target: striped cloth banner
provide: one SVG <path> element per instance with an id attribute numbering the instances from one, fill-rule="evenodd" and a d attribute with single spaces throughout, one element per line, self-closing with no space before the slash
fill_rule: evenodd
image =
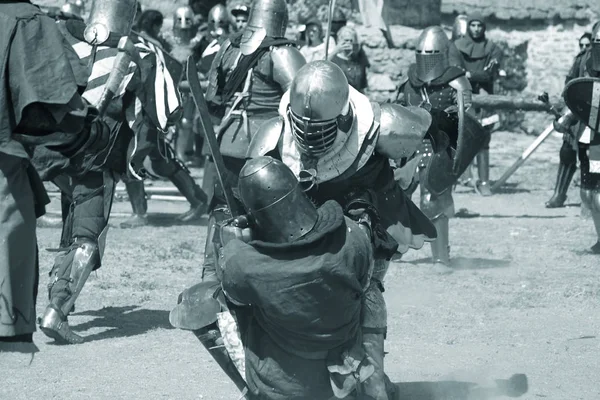
<path id="1" fill-rule="evenodd" d="M 178 82 L 173 78 L 162 49 L 138 36 L 133 36 L 135 45 L 143 62 L 141 69 L 133 61 L 114 99 L 122 97 L 129 86 L 135 93 L 135 103 L 125 111 L 128 125 L 132 128 L 140 122 L 144 114 L 156 126 L 163 130 L 167 127 L 170 118 L 181 106 L 180 96 L 176 86 Z M 118 52 L 116 48 L 104 46 L 97 46 L 95 54 L 92 54 L 94 47 L 71 36 L 71 44 L 77 55 L 86 66 L 94 56 L 94 62 L 83 97 L 92 104 L 97 104 L 103 92 Z"/>

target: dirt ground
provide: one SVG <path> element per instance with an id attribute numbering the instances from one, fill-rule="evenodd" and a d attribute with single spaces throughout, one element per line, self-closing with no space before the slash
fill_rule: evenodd
<path id="1" fill-rule="evenodd" d="M 554 185 L 560 137 L 551 137 L 510 180 L 505 191 L 486 199 L 461 186 L 455 196 L 456 205 L 481 213 L 481 218 L 451 220 L 451 251 L 456 272 L 446 277 L 433 274 L 429 264 L 430 248 L 410 252 L 392 264 L 385 283 L 389 318 L 386 369 L 392 380 L 401 382 L 406 393 L 419 386 L 420 394 L 405 394 L 405 399 L 491 399 L 493 392 L 462 391 L 469 381 L 493 389 L 496 379 L 506 379 L 517 372 L 528 375 L 529 391 L 522 399 L 599 399 L 600 391 L 600 257 L 585 252 L 596 241 L 592 223 L 580 217 L 578 187 L 571 186 L 567 208 L 548 210 L 543 207 Z M 129 202 L 116 202 L 103 267 L 90 279 L 70 320 L 74 329 L 88 340 L 79 346 L 58 346 L 39 332 L 33 336 L 40 350 L 30 363 L 31 356 L 0 354 L 0 399 L 236 399 L 240 396 L 191 333 L 171 328 L 167 317 L 181 290 L 199 281 L 207 220 L 188 226 L 171 225 L 173 214 L 186 210 L 186 204 L 150 200 L 151 226 L 133 230 L 119 229 L 118 224 L 130 210 Z M 492 178 L 499 177 L 534 138 L 498 131 L 492 140 Z M 45 308 L 47 277 L 54 255 L 42 249 L 57 247 L 60 234 L 59 228 L 40 228 L 41 280 L 38 313 Z M 55 200 L 49 209 L 56 213 L 60 208 Z"/>

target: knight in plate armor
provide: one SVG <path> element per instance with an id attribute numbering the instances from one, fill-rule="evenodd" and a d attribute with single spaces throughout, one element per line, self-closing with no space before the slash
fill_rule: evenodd
<path id="1" fill-rule="evenodd" d="M 293 78 L 305 61 L 292 42 L 284 37 L 287 26 L 288 16 L 287 6 L 284 0 L 255 0 L 251 6 L 248 24 L 242 32 L 233 35 L 223 43 L 213 62 L 210 72 L 206 100 L 223 118 L 216 132 L 222 154 L 226 165 L 225 177 L 232 187 L 236 187 L 239 173 L 245 161 L 246 153 L 254 134 L 264 122 L 278 115 L 278 106 L 282 95 L 290 86 Z M 229 213 L 220 186 L 217 182 L 215 168 L 210 159 L 205 168 L 203 187 L 209 197 L 209 206 L 210 214 L 203 272 L 203 279 L 214 279 L 214 258 L 212 246 L 212 237 L 216 222 L 228 218 Z"/>
<path id="2" fill-rule="evenodd" d="M 563 142 L 559 154 L 559 164 L 554 192 L 551 198 L 545 204 L 546 208 L 557 208 L 564 207 L 564 204 L 567 199 L 567 193 L 573 177 L 577 169 L 578 133 L 582 132 L 570 127 L 563 135 Z M 591 49 L 592 37 L 591 33 L 586 33 L 579 38 L 580 51 L 575 58 L 574 62 L 564 83 L 567 84 L 572 80 L 581 77 L 582 72 L 586 72 L 582 70 L 582 61 L 588 57 L 588 51 Z"/>
<path id="3" fill-rule="evenodd" d="M 2 72 L 3 85 L 0 91 L 0 108 L 2 124 L 0 131 L 0 296 L 0 351 L 34 352 L 38 350 L 32 343 L 35 329 L 36 304 L 39 268 L 36 238 L 36 219 L 44 214 L 46 205 L 50 202 L 40 177 L 30 161 L 31 147 L 46 146 L 70 161 L 75 175 L 93 169 L 102 170 L 111 163 L 110 157 L 98 158 L 96 154 L 107 154 L 112 142 L 112 133 L 109 126 L 100 118 L 98 109 L 88 103 L 81 95 L 79 82 L 76 78 L 76 71 L 79 65 L 72 57 L 72 49 L 65 42 L 54 21 L 29 2 L 0 2 L 0 9 L 2 45 L 0 49 L 4 62 Z"/>
<path id="4" fill-rule="evenodd" d="M 315 61 L 307 64 L 299 70 L 289 90 L 284 94 L 279 105 L 279 116 L 266 122 L 255 135 L 248 150 L 248 158 L 267 155 L 283 161 L 300 181 L 309 197 L 319 206 L 329 200 L 336 200 L 350 217 L 355 204 L 360 204 L 377 215 L 377 223 L 373 225 L 374 239 L 374 270 L 369 288 L 365 294 L 367 307 L 362 320 L 363 342 L 368 355 L 374 360 L 375 372 L 365 393 L 377 399 L 388 399 L 383 366 L 384 340 L 387 329 L 387 312 L 382 293 L 384 278 L 391 258 L 396 252 L 405 253 L 409 248 L 420 249 L 425 242 L 436 239 L 435 227 L 404 193 L 395 180 L 390 161 L 412 156 L 422 141 L 431 123 L 431 116 L 424 108 L 374 103 L 350 86 L 342 70 L 330 61 Z"/>
<path id="5" fill-rule="evenodd" d="M 581 187 L 580 191 L 582 202 L 582 208 L 589 210 L 593 220 L 598 239 L 596 243 L 590 249 L 593 254 L 600 254 L 600 112 L 600 21 L 594 25 L 592 33 L 591 47 L 581 61 L 579 74 L 580 78 L 572 80 L 567 84 L 563 96 L 569 110 L 562 121 L 555 123 L 555 130 L 568 134 L 574 131 L 578 144 L 578 151 L 581 175 Z"/>
<path id="6" fill-rule="evenodd" d="M 110 150 L 113 159 L 108 172 L 92 169 L 87 174 L 69 179 L 64 179 L 64 173 L 69 171 L 70 160 L 51 152 L 36 154 L 36 165 L 47 179 L 52 179 L 61 190 L 68 203 L 61 240 L 61 247 L 50 274 L 49 293 L 50 302 L 39 322 L 41 332 L 61 343 L 81 343 L 84 339 L 70 330 L 67 319 L 91 272 L 101 266 L 115 184 L 118 178 L 127 174 L 141 176 L 142 162 L 149 150 L 157 147 L 157 130 L 164 130 L 177 114 L 180 106 L 175 84 L 164 59 L 152 44 L 130 34 L 137 6 L 135 0 L 115 0 L 111 1 L 96 1 L 93 5 L 87 23 L 71 20 L 58 25 L 65 41 L 69 43 L 79 66 L 76 77 L 84 89 L 83 97 L 92 104 L 105 103 L 106 113 L 104 118 L 115 138 Z M 124 67 L 124 79 L 115 93 L 106 93 L 105 89 L 113 73 L 113 65 L 126 53 L 131 58 Z M 163 160 L 171 170 L 166 175 L 176 180 L 188 174 L 175 163 Z M 96 157 L 101 160 L 108 156 L 99 152 Z M 124 42 L 131 45 L 122 49 L 117 47 Z M 165 91 L 156 91 L 155 87 L 162 87 Z"/>
<path id="7" fill-rule="evenodd" d="M 296 176 L 284 163 L 270 157 L 257 157 L 247 162 L 240 173 L 239 196 L 247 212 L 251 234 L 248 240 L 232 239 L 219 249 L 217 269 L 222 285 L 213 291 L 216 295 L 208 296 L 207 281 L 185 291 L 170 316 L 171 323 L 178 328 L 192 330 L 199 337 L 212 331 L 222 333 L 222 339 L 236 366 L 238 387 L 248 389 L 247 398 L 280 400 L 293 398 L 318 399 L 345 398 L 369 386 L 375 368 L 365 353 L 361 340 L 361 317 L 373 267 L 371 227 L 378 215 L 357 202 L 351 207 L 356 219 L 345 216 L 339 204 L 330 200 L 317 208 L 303 191 Z M 233 340 L 224 315 L 233 315 L 239 329 L 239 339 Z M 228 236 L 227 231 L 236 228 L 226 223 L 220 226 L 219 236 Z"/>
<path id="8" fill-rule="evenodd" d="M 432 156 L 446 152 L 450 146 L 462 159 L 458 160 L 460 169 L 465 170 L 483 144 L 486 135 L 477 122 L 466 113 L 471 103 L 472 92 L 470 83 L 465 76 L 465 70 L 450 65 L 447 54 L 450 42 L 441 27 L 434 26 L 425 29 L 420 35 L 416 48 L 416 63 L 409 67 L 406 81 L 402 83 L 397 101 L 406 106 L 416 106 L 423 105 L 430 109 L 434 118 L 432 127 L 417 152 L 417 156 L 403 167 L 409 175 L 417 169 L 416 180 L 420 182 L 420 208 L 435 224 L 438 236 L 431 244 L 432 256 L 435 270 L 440 273 L 450 273 L 449 238 L 449 220 L 454 214 L 454 204 L 452 196 L 452 186 L 455 182 L 451 164 L 447 172 L 448 165 L 438 163 L 432 164 Z M 463 148 L 458 149 L 459 124 L 465 139 L 461 138 Z M 434 193 L 429 189 L 433 179 Z"/>

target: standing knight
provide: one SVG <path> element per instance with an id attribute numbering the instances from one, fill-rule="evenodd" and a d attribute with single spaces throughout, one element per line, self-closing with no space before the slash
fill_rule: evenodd
<path id="1" fill-rule="evenodd" d="M 266 122 L 255 135 L 248 151 L 248 158 L 266 155 L 282 160 L 302 183 L 309 197 L 317 204 L 322 205 L 328 200 L 336 200 L 349 215 L 356 203 L 378 215 L 377 223 L 373 225 L 375 266 L 370 286 L 364 296 L 367 307 L 362 320 L 363 344 L 376 369 L 365 388 L 365 393 L 376 399 L 388 399 L 388 389 L 384 372 L 384 341 L 387 330 L 387 314 L 383 291 L 383 281 L 392 255 L 397 251 L 404 253 L 410 248 L 420 249 L 425 242 L 435 239 L 436 233 L 434 226 L 403 192 L 395 180 L 390 161 L 412 156 L 430 126 L 431 118 L 428 112 L 418 107 L 406 108 L 400 105 L 371 103 L 368 98 L 350 86 L 342 70 L 331 61 L 314 61 L 304 66 L 296 75 L 289 90 L 282 97 L 279 107 L 279 116 Z"/>
<path id="2" fill-rule="evenodd" d="M 123 49 L 132 58 L 118 93 L 108 98 L 105 120 L 116 137 L 110 152 L 117 155 L 110 171 L 105 173 L 93 170 L 83 176 L 74 177 L 70 182 L 60 179 L 56 180 L 69 200 L 68 215 L 63 227 L 60 252 L 50 273 L 49 296 L 50 302 L 39 322 L 40 328 L 45 334 L 61 343 L 81 343 L 84 339 L 70 330 L 67 318 L 73 307 L 91 272 L 100 267 L 104 248 L 115 184 L 119 176 L 127 173 L 140 174 L 144 155 L 140 158 L 135 152 L 156 145 L 152 136 L 157 129 L 164 130 L 175 112 L 179 110 L 179 100 L 173 80 L 163 60 L 150 44 L 141 40 Z M 71 46 L 80 67 L 76 77 L 84 89 L 83 98 L 94 104 L 104 98 L 104 91 L 115 61 L 122 55 L 117 45 L 129 36 L 137 6 L 135 0 L 104 0 L 94 2 L 87 24 L 75 20 L 67 21 L 58 25 L 65 40 Z M 68 171 L 69 160 L 63 158 L 55 161 Z M 133 137 L 132 154 L 126 154 Z M 97 158 L 104 158 L 105 154 L 97 154 Z"/>
<path id="3" fill-rule="evenodd" d="M 600 132 L 599 125 L 600 115 L 598 111 L 600 104 L 600 79 L 595 79 L 591 85 L 591 108 L 588 119 L 583 118 L 580 113 L 570 110 L 562 123 L 555 123 L 555 129 L 560 132 L 567 133 L 572 130 L 572 125 L 579 123 L 575 129 L 578 147 L 581 175 L 581 191 L 582 206 L 589 209 L 592 217 L 597 235 L 597 242 L 590 249 L 593 254 L 600 254 Z M 600 78 L 600 22 L 596 22 L 592 34 L 592 47 L 582 59 L 579 74 L 579 78 Z M 567 105 L 580 103 L 586 100 L 585 94 L 575 89 L 568 90 L 570 85 L 568 83 L 564 94 Z M 582 79 L 576 79 L 570 83 L 574 83 Z"/>
<path id="4" fill-rule="evenodd" d="M 0 351 L 36 351 L 33 343 L 39 270 L 36 233 L 36 218 L 44 214 L 46 205 L 50 202 L 39 176 L 29 160 L 32 146 L 47 146 L 71 161 L 75 173 L 79 174 L 92 169 L 100 170 L 112 159 L 95 157 L 95 153 L 106 155 L 112 141 L 110 128 L 98 116 L 98 110 L 81 98 L 79 82 L 76 78 L 77 63 L 72 62 L 72 49 L 66 44 L 57 28 L 57 24 L 37 7 L 26 1 L 14 2 L 0 2 L 1 37 L 0 51 L 3 67 L 0 73 L 4 82 L 0 90 L 0 222 Z"/>
<path id="5" fill-rule="evenodd" d="M 248 24 L 242 32 L 233 35 L 223 43 L 213 62 L 209 76 L 209 84 L 206 94 L 206 99 L 211 106 L 220 110 L 224 116 L 217 131 L 220 148 L 226 165 L 225 178 L 232 187 L 236 187 L 239 173 L 244 163 L 247 150 L 255 133 L 264 122 L 278 115 L 278 107 L 281 97 L 291 84 L 293 78 L 305 61 L 292 42 L 284 37 L 288 20 L 288 10 L 284 0 L 255 0 L 251 7 Z M 220 187 L 217 183 L 215 165 L 209 161 L 204 174 L 204 189 L 209 196 L 209 207 L 210 213 L 203 271 L 203 279 L 215 279 L 212 237 L 215 223 L 227 218 L 229 212 Z"/>
<path id="6" fill-rule="evenodd" d="M 503 54 L 502 50 L 495 44 L 486 37 L 486 24 L 484 18 L 480 15 L 475 13 L 468 16 L 467 35 L 458 39 L 454 42 L 463 57 L 467 71 L 466 75 L 472 86 L 474 94 L 494 94 L 494 83 L 502 60 Z M 484 196 L 488 196 L 492 195 L 489 180 L 489 140 L 477 156 L 477 161 L 479 180 L 477 186 L 478 191 Z M 472 109 L 472 111 L 480 115 L 480 120 L 483 115 L 481 110 Z"/>
<path id="7" fill-rule="evenodd" d="M 448 189 L 437 195 L 431 192 L 428 187 L 428 177 L 443 176 L 448 172 L 436 170 L 437 165 L 431 166 L 431 156 L 446 150 L 440 141 L 436 142 L 434 138 L 441 123 L 440 117 L 444 121 L 453 120 L 455 124 L 462 123 L 468 134 L 475 134 L 470 131 L 476 125 L 472 119 L 466 120 L 466 111 L 470 107 L 472 94 L 471 86 L 465 75 L 465 70 L 450 65 L 447 54 L 450 42 L 441 27 L 435 26 L 424 29 L 420 36 L 416 48 L 416 63 L 409 67 L 407 81 L 401 85 L 398 101 L 405 106 L 418 106 L 424 104 L 431 109 L 434 117 L 434 131 L 427 135 L 418 151 L 418 180 L 420 184 L 420 208 L 433 222 L 437 231 L 437 239 L 431 243 L 432 256 L 435 270 L 440 273 L 450 273 L 449 238 L 449 218 L 454 217 L 454 205 L 451 186 L 453 182 L 448 182 Z M 476 146 L 476 141 L 470 139 L 468 145 Z M 414 161 L 409 163 L 405 168 L 414 168 Z M 460 160 L 467 165 L 472 160 Z M 484 132 L 479 132 L 482 138 Z M 456 139 L 453 147 L 456 148 Z"/>

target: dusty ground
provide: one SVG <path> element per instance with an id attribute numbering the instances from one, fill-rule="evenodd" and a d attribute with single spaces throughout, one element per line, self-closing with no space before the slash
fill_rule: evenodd
<path id="1" fill-rule="evenodd" d="M 524 399 L 600 399 L 600 258 L 584 251 L 596 241 L 591 222 L 580 218 L 578 188 L 572 187 L 567 208 L 548 210 L 543 207 L 554 185 L 559 138 L 552 136 L 510 180 L 511 186 L 502 193 L 487 199 L 460 187 L 455 197 L 457 207 L 467 207 L 482 214 L 480 218 L 451 220 L 452 252 L 457 270 L 453 275 L 440 277 L 430 273 L 428 248 L 408 253 L 401 261 L 393 263 L 386 280 L 389 323 L 387 370 L 394 382 L 432 382 L 425 387 L 442 392 L 438 399 L 468 397 L 447 394 L 437 381 L 477 382 L 491 388 L 494 379 L 504 379 L 515 373 L 526 373 L 531 387 Z M 103 268 L 90 280 L 70 321 L 75 330 L 89 339 L 84 345 L 64 347 L 55 345 L 39 331 L 34 337 L 40 349 L 29 366 L 29 356 L 0 355 L 0 399 L 237 399 L 236 391 L 190 333 L 170 328 L 167 316 L 180 291 L 199 280 L 206 220 L 191 226 L 170 226 L 170 216 L 185 209 L 185 203 L 149 202 L 154 225 L 131 231 L 117 228 L 122 216 L 113 219 Z M 499 132 L 492 142 L 492 177 L 498 177 L 534 138 Z M 51 252 L 41 251 L 42 273 L 38 312 L 45 307 L 47 275 L 53 259 Z M 38 229 L 40 249 L 57 246 L 60 231 L 56 228 Z M 128 202 L 118 202 L 114 212 L 122 213 L 130 210 Z M 422 395 L 406 397 L 416 399 L 434 398 Z M 57 212 L 59 204 L 53 203 L 51 209 Z M 487 398 L 480 394 L 472 398 Z"/>

